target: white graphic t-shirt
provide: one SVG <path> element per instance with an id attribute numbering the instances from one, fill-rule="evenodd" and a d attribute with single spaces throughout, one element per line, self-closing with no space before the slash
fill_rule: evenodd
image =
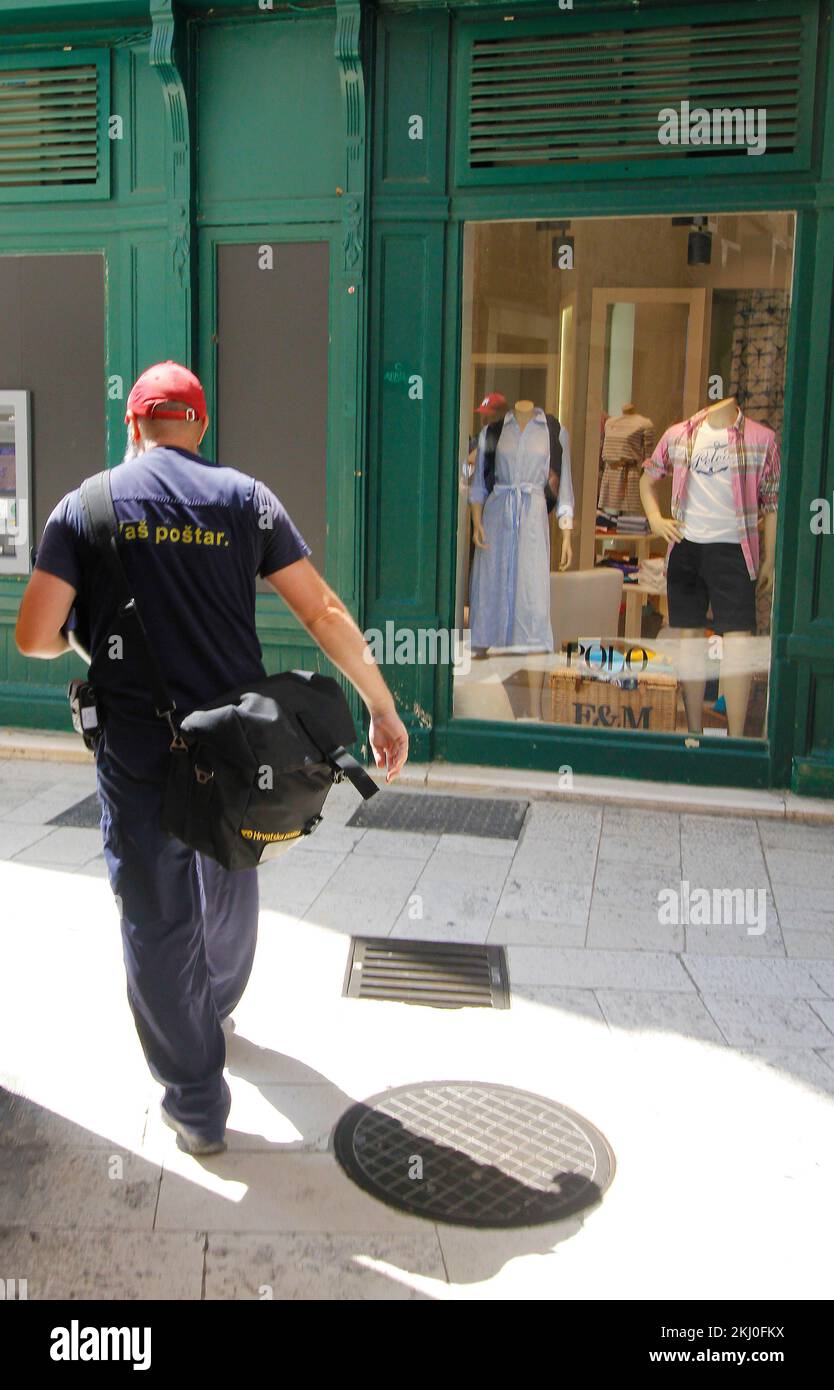
<path id="1" fill-rule="evenodd" d="M 715 429 L 705 420 L 700 426 L 694 439 L 684 507 L 683 532 L 685 539 L 697 543 L 740 543 L 739 527 L 732 487 L 731 448 L 727 429 Z"/>

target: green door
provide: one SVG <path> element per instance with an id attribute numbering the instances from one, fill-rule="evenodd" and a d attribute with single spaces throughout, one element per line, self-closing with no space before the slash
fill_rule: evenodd
<path id="1" fill-rule="evenodd" d="M 204 447 L 208 456 L 260 478 L 276 493 L 312 549 L 311 561 L 355 613 L 357 593 L 353 469 L 342 416 L 334 410 L 333 354 L 338 343 L 332 312 L 333 225 L 227 227 L 203 231 L 200 255 L 200 371 L 208 394 L 211 423 Z M 327 669 L 321 652 L 267 584 L 259 580 L 258 625 L 267 669 Z"/>

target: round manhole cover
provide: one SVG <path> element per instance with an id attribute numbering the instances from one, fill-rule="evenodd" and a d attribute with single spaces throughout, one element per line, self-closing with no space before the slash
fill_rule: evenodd
<path id="1" fill-rule="evenodd" d="M 482 1227 L 528 1226 L 560 1220 L 596 1203 L 610 1184 L 615 1170 L 614 1154 L 603 1135 L 581 1116 L 546 1098 L 503 1086 L 472 1082 L 439 1082 L 397 1088 L 350 1107 L 334 1128 L 335 1155 L 348 1174 L 362 1188 L 393 1207 L 440 1222 Z"/>

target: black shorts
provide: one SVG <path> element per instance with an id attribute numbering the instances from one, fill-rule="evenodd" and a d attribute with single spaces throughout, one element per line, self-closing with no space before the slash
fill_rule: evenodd
<path id="1" fill-rule="evenodd" d="M 667 590 L 670 627 L 702 629 L 708 625 L 716 632 L 756 632 L 756 581 L 750 578 L 741 545 L 737 543 L 699 543 L 683 540 L 674 544 L 669 558 L 667 574 Z M 707 610 L 711 605 L 713 617 L 707 625 Z"/>

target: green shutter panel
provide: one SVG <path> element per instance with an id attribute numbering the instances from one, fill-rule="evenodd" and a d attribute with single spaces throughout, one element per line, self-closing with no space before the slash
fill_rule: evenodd
<path id="1" fill-rule="evenodd" d="M 106 54 L 95 54 L 91 61 L 83 61 L 78 55 L 60 54 L 35 65 L 32 57 L 0 59 L 0 201 L 63 200 L 85 197 L 105 197 L 109 195 L 107 123 Z"/>
<path id="2" fill-rule="evenodd" d="M 667 174 L 673 165 L 677 172 L 702 175 L 744 165 L 749 173 L 809 167 L 816 7 L 801 0 L 790 7 L 777 3 L 746 18 L 721 21 L 714 6 L 702 6 L 703 21 L 683 23 L 671 13 L 669 24 L 615 22 L 584 30 L 563 19 L 529 20 L 471 31 L 463 37 L 461 60 L 465 109 L 464 159 L 458 161 L 459 183 L 492 183 L 552 176 L 559 169 L 566 178 L 600 177 L 608 166 L 618 166 L 617 173 Z M 684 102 L 691 110 L 721 111 L 731 144 L 662 144 L 658 137 L 664 108 L 680 113 Z M 740 113 L 765 111 L 766 150 L 763 155 L 748 156 Z"/>

